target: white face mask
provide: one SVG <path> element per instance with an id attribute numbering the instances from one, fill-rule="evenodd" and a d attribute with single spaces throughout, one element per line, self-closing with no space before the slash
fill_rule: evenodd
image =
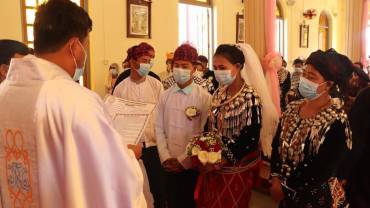
<path id="1" fill-rule="evenodd" d="M 236 77 L 235 75 L 233 76 L 231 72 L 231 70 L 216 70 L 214 71 L 216 80 L 221 84 L 221 85 L 226 86 L 230 85 L 234 81 Z"/>
<path id="2" fill-rule="evenodd" d="M 327 82 L 324 82 L 320 84 L 313 82 L 303 77 L 301 77 L 300 80 L 299 87 L 298 89 L 301 95 L 305 98 L 309 100 L 314 100 L 322 96 L 325 92 L 325 91 L 319 94 L 318 95 L 317 89 L 322 85 L 326 83 Z"/>
<path id="3" fill-rule="evenodd" d="M 87 59 L 87 54 L 83 46 L 79 40 L 78 42 L 82 49 L 84 53 L 84 59 L 83 63 L 81 67 L 78 67 L 77 60 L 76 62 L 76 57 L 74 55 L 72 51 L 71 47 L 70 45 L 70 49 L 75 65 L 76 68 L 75 71 L 73 78 L 74 81 L 79 81 L 80 77 L 83 76 L 86 63 Z"/>
<path id="4" fill-rule="evenodd" d="M 114 75 L 114 77 L 118 75 L 118 70 L 116 68 L 111 68 L 110 70 L 113 77 Z"/>
<path id="5" fill-rule="evenodd" d="M 189 81 L 191 77 L 191 70 L 189 69 L 177 68 L 173 68 L 173 76 L 176 82 L 176 83 L 181 84 L 183 84 Z"/>
<path id="6" fill-rule="evenodd" d="M 139 69 L 137 71 L 140 76 L 143 77 L 148 75 L 150 71 L 151 67 L 151 65 L 146 63 L 140 63 Z"/>

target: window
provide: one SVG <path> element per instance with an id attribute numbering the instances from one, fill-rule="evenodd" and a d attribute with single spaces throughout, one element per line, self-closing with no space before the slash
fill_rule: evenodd
<path id="1" fill-rule="evenodd" d="M 212 41 L 213 37 L 212 28 L 212 15 L 212 11 L 210 7 L 189 4 L 179 3 L 178 10 L 179 8 L 179 44 L 185 43 L 189 43 L 194 46 L 195 46 L 198 51 L 198 55 L 203 55 L 209 58 L 212 56 Z"/>
<path id="2" fill-rule="evenodd" d="M 35 18 L 36 11 L 38 6 L 47 1 L 48 0 L 23 0 L 23 4 L 24 26 L 24 42 L 29 46 L 27 47 L 33 48 L 33 39 L 34 41 L 33 32 L 33 25 Z M 80 6 L 83 5 L 83 0 L 70 0 Z"/>
<path id="3" fill-rule="evenodd" d="M 320 14 L 319 23 L 319 33 L 318 44 L 319 44 L 318 48 L 324 51 L 329 49 L 330 45 L 330 41 L 329 32 L 330 28 L 329 23 L 329 19 L 327 15 L 323 12 Z"/>
<path id="4" fill-rule="evenodd" d="M 212 0 L 179 0 L 180 3 L 195 5 L 202 6 L 211 6 L 211 2 L 210 1 Z"/>
<path id="5" fill-rule="evenodd" d="M 282 56 L 286 57 L 286 49 L 285 42 L 286 44 L 285 37 L 286 34 L 285 29 L 285 23 L 283 15 L 282 8 L 279 2 L 277 2 L 276 13 L 276 28 L 275 37 L 276 43 L 275 50 L 281 54 Z"/>

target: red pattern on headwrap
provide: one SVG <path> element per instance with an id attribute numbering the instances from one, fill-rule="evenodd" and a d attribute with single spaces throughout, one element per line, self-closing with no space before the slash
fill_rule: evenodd
<path id="1" fill-rule="evenodd" d="M 138 45 L 133 47 L 132 49 L 132 53 L 128 55 L 132 57 L 131 58 L 135 59 L 135 60 L 143 56 L 150 56 L 149 50 L 150 51 L 154 51 L 153 46 L 152 48 L 149 44 L 143 43 L 142 43 Z"/>
<path id="2" fill-rule="evenodd" d="M 130 60 L 132 57 L 133 51 L 135 47 L 136 47 L 138 46 L 134 46 L 130 47 L 127 51 L 127 55 L 124 61 L 125 62 L 131 61 Z"/>
<path id="3" fill-rule="evenodd" d="M 188 44 L 183 44 L 177 48 L 174 55 L 174 61 L 180 60 L 185 61 L 189 61 L 193 63 L 195 63 L 196 62 L 198 58 L 198 54 L 196 49 L 190 45 Z"/>
<path id="4" fill-rule="evenodd" d="M 148 51 L 152 51 L 155 52 L 154 47 L 149 44 L 145 42 L 140 43 L 138 46 L 141 47 L 144 47 L 142 48 Z"/>

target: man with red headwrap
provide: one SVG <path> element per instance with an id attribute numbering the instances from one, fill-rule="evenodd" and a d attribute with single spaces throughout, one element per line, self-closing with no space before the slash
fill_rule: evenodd
<path id="1" fill-rule="evenodd" d="M 127 56 L 125 60 L 123 62 L 123 69 L 124 71 L 118 77 L 114 87 L 113 88 L 112 92 L 114 92 L 115 89 L 122 81 L 130 76 L 131 72 L 130 60 L 132 59 L 133 55 L 134 48 L 139 47 L 142 49 L 141 54 L 144 50 L 146 54 L 147 53 L 148 53 L 151 59 L 150 62 L 151 68 L 152 68 L 154 64 L 155 52 L 154 48 L 150 45 L 147 43 L 143 42 L 138 45 L 139 46 L 134 46 L 128 49 L 127 52 Z M 152 71 L 149 71 L 148 75 L 153 77 L 160 81 L 161 81 L 160 77 Z M 125 68 L 126 65 L 128 65 L 128 68 Z"/>
<path id="2" fill-rule="evenodd" d="M 190 169 L 191 165 L 191 161 L 186 152 L 186 147 L 191 138 L 202 133 L 206 122 L 211 102 L 211 95 L 199 85 L 193 83 L 193 79 L 195 71 L 195 66 L 198 56 L 196 49 L 189 45 L 185 44 L 179 47 L 175 52 L 173 62 L 173 74 L 176 84 L 171 87 L 161 94 L 156 113 L 156 130 L 158 149 L 162 164 L 166 171 L 167 202 L 169 208 L 190 208 L 195 207 L 194 196 L 194 191 L 198 175 L 196 171 Z M 189 114 L 187 109 L 195 109 L 197 114 Z"/>
<path id="3" fill-rule="evenodd" d="M 152 65 L 152 58 L 153 56 L 144 43 L 134 47 L 131 50 L 129 61 L 131 68 L 130 77 L 119 83 L 113 93 L 114 96 L 128 100 L 156 104 L 163 89 L 162 83 L 156 79 L 148 75 Z M 142 139 L 143 145 L 142 158 L 148 175 L 150 190 L 154 198 L 154 206 L 160 208 L 165 207 L 164 184 L 164 173 L 160 161 L 157 148 L 154 122 L 154 117 L 152 116 L 149 121 Z"/>

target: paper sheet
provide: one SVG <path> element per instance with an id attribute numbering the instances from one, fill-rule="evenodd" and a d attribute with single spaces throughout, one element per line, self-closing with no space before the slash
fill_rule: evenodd
<path id="1" fill-rule="evenodd" d="M 108 95 L 105 99 L 106 108 L 112 119 L 115 127 L 122 137 L 124 142 L 128 144 L 138 144 L 144 132 L 150 116 L 153 112 L 156 105 L 151 103 L 147 103 L 135 102 L 115 97 Z"/>

